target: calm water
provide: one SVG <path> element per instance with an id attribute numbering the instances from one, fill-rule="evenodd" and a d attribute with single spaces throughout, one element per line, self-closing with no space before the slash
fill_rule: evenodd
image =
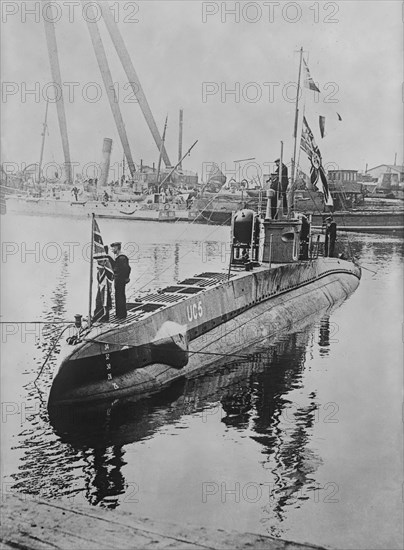
<path id="1" fill-rule="evenodd" d="M 130 511 L 140 516 L 253 532 L 340 548 L 363 549 L 402 548 L 402 309 L 403 241 L 395 237 L 350 235 L 351 245 L 366 269 L 357 292 L 334 311 L 323 311 L 288 333 L 281 334 L 263 349 L 258 346 L 250 361 L 232 361 L 200 377 L 178 383 L 157 397 L 138 400 L 119 400 L 48 417 L 46 400 L 57 355 L 52 355 L 35 383 L 43 362 L 56 341 L 64 321 L 87 311 L 89 221 L 10 215 L 2 217 L 2 438 L 3 492 L 17 492 Z M 128 295 L 164 286 L 201 271 L 226 269 L 230 228 L 99 220 L 105 242 L 124 241 L 131 256 L 133 275 Z"/>

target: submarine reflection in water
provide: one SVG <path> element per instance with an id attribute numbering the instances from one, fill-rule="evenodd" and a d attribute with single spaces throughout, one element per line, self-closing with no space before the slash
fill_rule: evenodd
<path id="1" fill-rule="evenodd" d="M 310 474 L 316 470 L 321 461 L 307 446 L 316 414 L 316 392 L 304 387 L 305 405 L 293 404 L 286 394 L 303 387 L 302 375 L 304 370 L 307 350 L 312 346 L 315 332 L 320 326 L 319 347 L 329 349 L 330 343 L 327 339 L 330 310 L 324 310 L 297 326 L 298 331 L 279 336 L 263 346 L 248 349 L 251 359 L 228 363 L 212 369 L 203 375 L 178 381 L 157 395 L 146 398 L 137 396 L 80 406 L 59 406 L 49 410 L 50 422 L 60 439 L 82 453 L 87 465 L 85 469 L 86 498 L 91 504 L 114 508 L 118 505 L 127 484 L 120 469 L 124 465 L 125 446 L 149 438 L 162 426 L 173 425 L 184 415 L 202 413 L 213 406 L 221 409 L 219 419 L 229 427 L 239 430 L 249 427 L 250 437 L 262 445 L 262 468 L 270 463 L 270 471 L 277 481 L 270 497 L 276 501 L 267 504 L 280 520 L 283 508 L 293 499 L 298 499 L 302 487 L 310 485 Z M 287 429 L 281 426 L 285 419 L 287 414 Z"/>

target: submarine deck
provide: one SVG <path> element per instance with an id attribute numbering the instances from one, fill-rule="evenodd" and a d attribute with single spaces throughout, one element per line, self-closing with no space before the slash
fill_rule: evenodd
<path id="1" fill-rule="evenodd" d="M 253 272 L 247 272 L 241 268 L 235 272 L 229 273 L 219 272 L 206 272 L 184 279 L 176 284 L 143 296 L 127 303 L 127 317 L 124 319 L 118 319 L 112 309 L 110 313 L 110 319 L 108 323 L 116 326 L 128 324 L 141 319 L 147 314 L 164 308 L 170 305 L 178 303 L 188 298 L 192 295 L 196 295 L 208 290 L 218 287 L 228 280 L 233 280 L 239 276 L 244 276 L 248 273 L 255 273 Z M 258 268 L 255 268 L 255 272 L 265 269 L 266 271 L 269 267 L 264 265 Z M 277 267 L 285 264 L 272 264 Z M 106 323 L 95 323 L 102 325 Z"/>

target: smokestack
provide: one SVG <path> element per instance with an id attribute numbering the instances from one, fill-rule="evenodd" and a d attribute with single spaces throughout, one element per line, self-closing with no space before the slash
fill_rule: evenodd
<path id="1" fill-rule="evenodd" d="M 99 183 L 100 188 L 107 184 L 109 173 L 110 164 L 110 160 L 112 148 L 112 139 L 108 138 L 104 138 L 102 151 L 103 161 L 102 159 L 101 175 Z"/>
<path id="2" fill-rule="evenodd" d="M 180 109 L 179 114 L 179 139 L 178 156 L 179 168 L 182 169 L 182 161 L 181 163 L 182 155 L 182 150 L 183 130 L 183 109 Z"/>

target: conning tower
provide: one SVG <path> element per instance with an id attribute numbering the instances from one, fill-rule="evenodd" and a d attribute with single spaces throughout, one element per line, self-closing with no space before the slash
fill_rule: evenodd
<path id="1" fill-rule="evenodd" d="M 245 267 L 248 271 L 263 263 L 290 263 L 309 258 L 310 241 L 311 237 L 309 220 L 304 216 L 290 218 L 272 219 L 267 217 L 263 219 L 252 210 L 244 209 L 237 212 L 232 218 L 232 234 L 231 267 Z"/>

